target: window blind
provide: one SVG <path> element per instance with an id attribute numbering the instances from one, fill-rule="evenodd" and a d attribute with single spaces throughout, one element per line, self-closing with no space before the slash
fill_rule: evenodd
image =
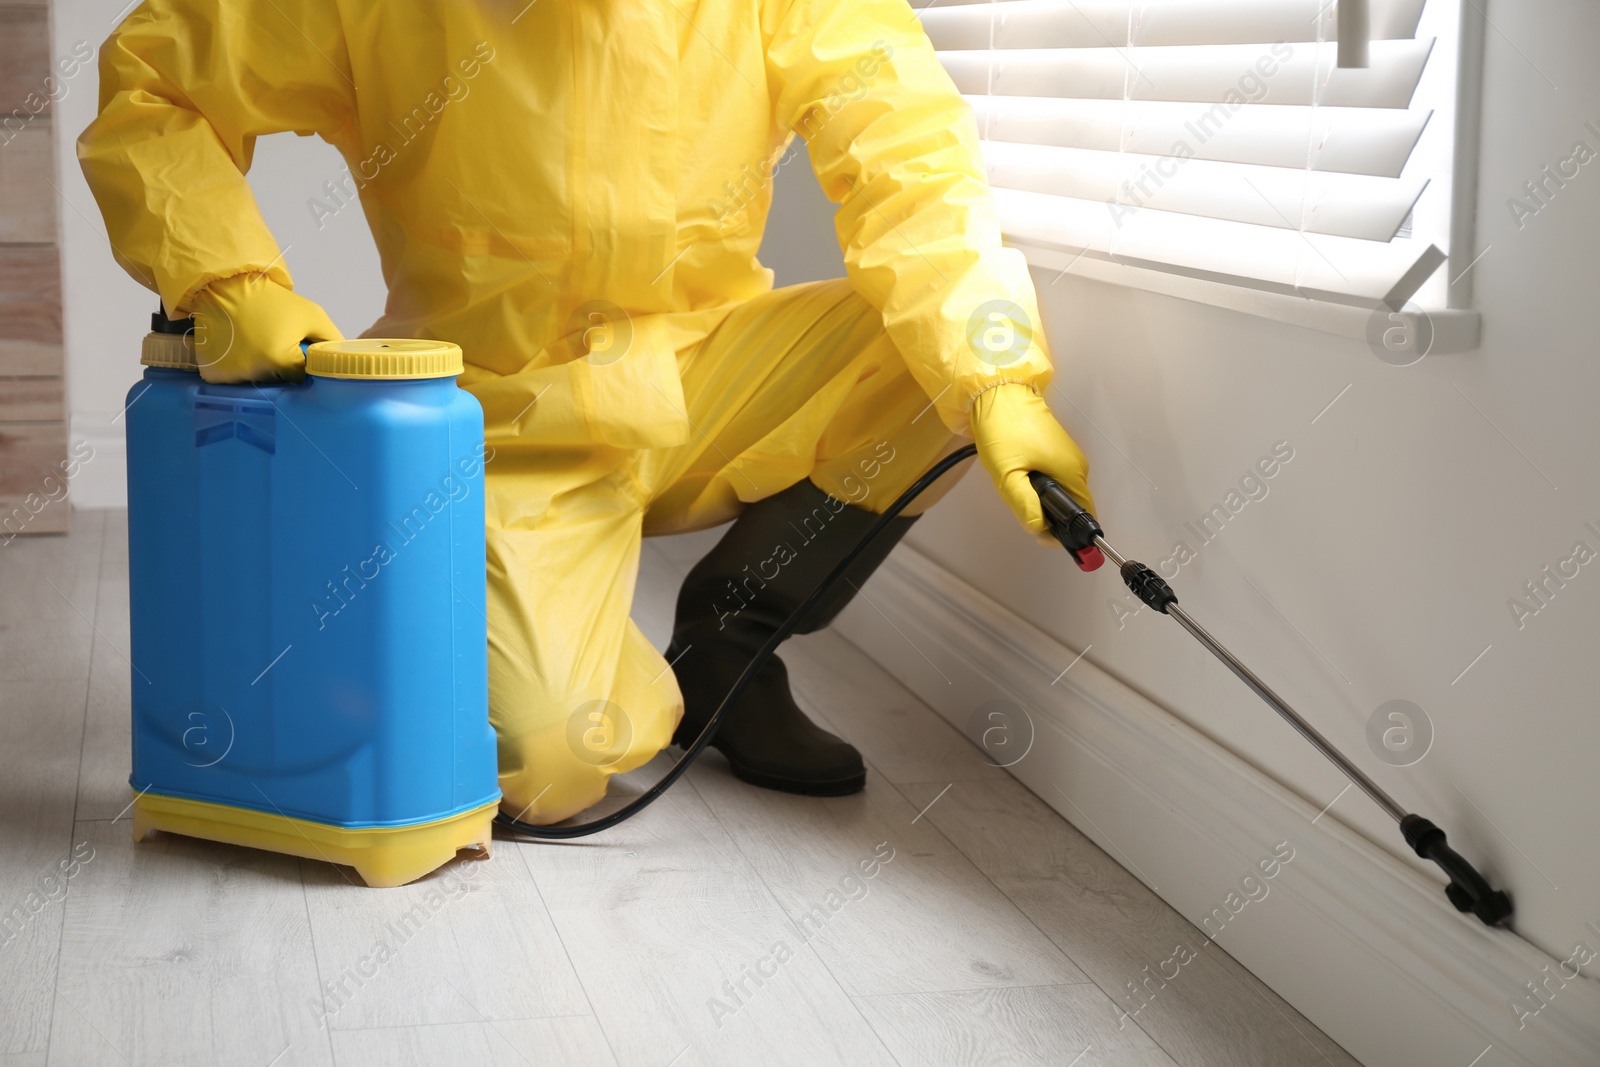
<path id="1" fill-rule="evenodd" d="M 1425 0 L 1370 0 L 1370 66 L 1338 68 L 1334 3 L 1323 0 L 940 0 L 919 16 L 947 71 L 975 111 L 986 164 L 1005 232 L 1012 241 L 1256 289 L 1362 306 L 1401 306 L 1446 258 L 1432 242 L 1396 237 L 1428 183 L 1405 167 L 1432 112 L 1410 106 L 1435 42 L 1416 35 Z"/>

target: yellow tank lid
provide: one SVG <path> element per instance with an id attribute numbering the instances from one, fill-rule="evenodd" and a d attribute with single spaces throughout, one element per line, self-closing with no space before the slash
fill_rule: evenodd
<path id="1" fill-rule="evenodd" d="M 307 374 L 328 378 L 392 380 L 450 377 L 460 375 L 463 370 L 462 350 L 451 342 L 414 339 L 359 338 L 340 341 L 322 341 L 310 344 L 306 356 Z"/>
<path id="2" fill-rule="evenodd" d="M 199 371 L 198 361 L 192 341 L 192 333 L 149 332 L 143 339 L 140 362 L 143 366 L 194 371 Z"/>

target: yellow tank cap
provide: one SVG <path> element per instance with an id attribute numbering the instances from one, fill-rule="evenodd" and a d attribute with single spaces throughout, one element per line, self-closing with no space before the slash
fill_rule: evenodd
<path id="1" fill-rule="evenodd" d="M 326 378 L 391 380 L 436 378 L 458 376 L 464 371 L 461 347 L 449 342 L 415 339 L 359 338 L 340 341 L 322 341 L 310 344 L 306 356 L 307 374 Z"/>
<path id="2" fill-rule="evenodd" d="M 143 366 L 194 371 L 199 371 L 198 361 L 192 342 L 192 334 L 150 332 L 143 339 L 140 362 Z"/>

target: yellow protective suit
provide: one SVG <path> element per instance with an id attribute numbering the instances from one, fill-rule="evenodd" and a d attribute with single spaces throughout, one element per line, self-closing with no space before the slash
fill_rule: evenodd
<path id="1" fill-rule="evenodd" d="M 248 272 L 288 287 L 291 279 L 244 178 L 257 136 L 288 130 L 319 134 L 342 152 L 349 170 L 327 188 L 329 213 L 358 197 L 381 254 L 389 304 L 367 335 L 432 337 L 460 343 L 470 366 L 461 383 L 482 401 L 494 460 L 488 467 L 491 713 L 500 738 L 504 810 L 530 822 L 556 822 L 600 798 L 609 775 L 644 762 L 668 741 L 681 706 L 670 670 L 628 619 L 641 534 L 713 525 L 805 476 L 835 495 L 880 509 L 969 427 L 969 412 L 988 411 L 986 460 L 1013 508 L 1037 531 L 1039 507 L 1017 475 L 1028 463 L 1046 467 L 1088 503 L 1081 455 L 1062 432 L 1045 449 L 1006 427 L 1037 427 L 1049 370 L 1031 281 L 1020 253 L 1002 248 L 972 121 L 905 0 L 559 0 L 396 4 L 370 0 L 145 0 L 101 50 L 101 114 L 79 140 L 79 155 L 119 260 L 139 279 L 153 278 L 170 315 L 190 312 L 210 284 Z M 771 170 L 796 132 L 806 139 L 821 186 L 834 201 L 849 280 L 772 291 L 772 274 L 755 259 L 771 198 Z"/>

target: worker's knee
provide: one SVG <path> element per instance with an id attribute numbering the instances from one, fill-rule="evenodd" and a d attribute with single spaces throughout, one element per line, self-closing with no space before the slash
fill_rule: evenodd
<path id="1" fill-rule="evenodd" d="M 669 744 L 682 712 L 682 698 L 669 667 L 631 620 L 625 620 L 621 649 L 607 682 L 549 679 L 533 675 L 495 654 L 490 657 L 490 720 L 497 733 L 502 811 L 521 821 L 542 825 L 562 821 L 604 798 L 610 777 L 644 765 Z"/>
<path id="2" fill-rule="evenodd" d="M 499 715 L 499 776 L 502 793 L 501 810 L 518 820 L 541 826 L 559 822 L 589 808 L 605 796 L 610 777 L 645 764 L 670 742 L 678 711 L 664 714 L 662 709 L 630 712 L 617 703 L 604 699 L 579 702 L 570 713 L 558 716 L 526 732 L 518 732 Z"/>

